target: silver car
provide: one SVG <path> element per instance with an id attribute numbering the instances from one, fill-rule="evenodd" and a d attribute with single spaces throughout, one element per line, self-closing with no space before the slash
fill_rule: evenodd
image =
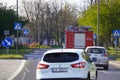
<path id="1" fill-rule="evenodd" d="M 92 60 L 93 61 L 95 62 L 96 66 L 100 67 L 104 67 L 105 70 L 108 70 L 109 65 L 109 61 L 108 56 L 109 55 L 105 48 L 104 47 L 96 46 L 90 46 L 85 49 L 87 50 L 85 50 Z"/>

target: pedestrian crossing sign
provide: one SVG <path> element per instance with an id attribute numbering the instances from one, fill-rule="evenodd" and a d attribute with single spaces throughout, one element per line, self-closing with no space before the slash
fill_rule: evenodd
<path id="1" fill-rule="evenodd" d="M 14 23 L 14 29 L 17 30 L 21 30 L 22 28 L 22 23 Z"/>
<path id="2" fill-rule="evenodd" d="M 23 34 L 27 34 L 25 35 L 29 34 L 29 30 L 28 29 L 24 29 L 24 30 Z"/>
<path id="3" fill-rule="evenodd" d="M 116 36 L 120 37 L 120 30 L 113 30 L 113 36 Z"/>

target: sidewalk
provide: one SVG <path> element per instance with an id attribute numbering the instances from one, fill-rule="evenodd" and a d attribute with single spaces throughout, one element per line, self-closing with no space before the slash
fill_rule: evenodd
<path id="1" fill-rule="evenodd" d="M 13 59 L 0 59 L 0 80 L 11 80 L 21 71 L 24 66 L 25 62 L 25 60 Z"/>
<path id="2" fill-rule="evenodd" d="M 110 61 L 109 64 L 119 67 L 120 67 L 120 61 Z"/>

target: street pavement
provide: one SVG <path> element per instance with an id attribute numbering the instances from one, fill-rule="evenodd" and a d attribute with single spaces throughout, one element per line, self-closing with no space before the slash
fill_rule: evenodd
<path id="1" fill-rule="evenodd" d="M 0 80 L 13 80 L 16 75 L 17 77 L 17 74 L 21 71 L 25 64 L 25 60 L 15 59 L 0 59 Z"/>
<path id="2" fill-rule="evenodd" d="M 120 61 L 116 61 L 112 60 L 113 61 L 109 61 L 109 64 L 111 64 L 117 67 L 120 67 Z"/>
<path id="3" fill-rule="evenodd" d="M 26 60 L 12 59 L 0 59 L 0 80 L 13 80 L 18 74 L 22 69 L 24 67 Z M 109 63 L 115 66 L 116 66 L 120 67 L 120 61 L 110 61 Z"/>

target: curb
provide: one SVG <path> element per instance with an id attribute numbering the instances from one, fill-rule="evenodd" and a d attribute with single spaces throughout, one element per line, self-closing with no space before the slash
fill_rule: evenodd
<path id="1" fill-rule="evenodd" d="M 110 61 L 109 64 L 119 67 L 120 67 L 120 62 L 116 61 Z"/>
<path id="2" fill-rule="evenodd" d="M 6 80 L 13 80 L 20 72 L 23 68 L 25 64 L 26 60 L 22 60 L 21 64 L 16 71 L 17 72 L 14 72 L 12 76 L 11 76 Z"/>

